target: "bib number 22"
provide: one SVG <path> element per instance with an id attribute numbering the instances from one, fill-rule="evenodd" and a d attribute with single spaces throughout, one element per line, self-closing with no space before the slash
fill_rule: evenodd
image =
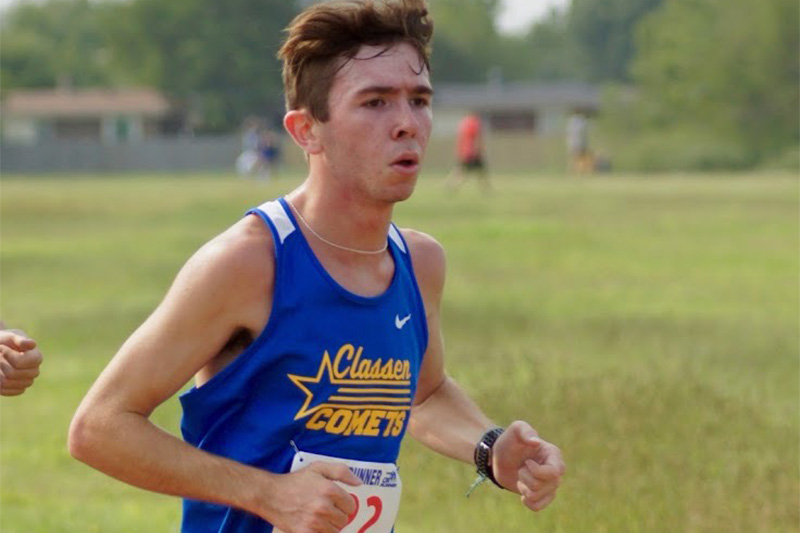
<path id="1" fill-rule="evenodd" d="M 369 511 L 367 520 L 356 533 L 369 533 L 371 528 L 380 518 L 383 508 L 383 503 L 380 497 L 374 495 L 368 497 L 366 501 L 367 507 L 372 510 Z M 359 511 L 361 507 L 359 498 L 355 494 L 349 493 L 356 505 L 356 508 L 353 513 L 349 516 L 347 525 L 351 524 L 359 514 Z"/>
<path id="2" fill-rule="evenodd" d="M 339 458 L 306 452 L 298 450 L 295 454 L 291 468 L 292 473 L 316 461 L 347 465 L 361 479 L 362 484 L 353 486 L 338 482 L 336 483 L 353 498 L 356 509 L 348 518 L 347 524 L 340 533 L 391 533 L 398 513 L 402 489 L 402 483 L 396 465 L 392 463 L 373 462 Z"/>

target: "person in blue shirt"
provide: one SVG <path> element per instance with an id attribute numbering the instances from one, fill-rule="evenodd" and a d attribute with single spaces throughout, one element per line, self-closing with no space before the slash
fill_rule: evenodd
<path id="1" fill-rule="evenodd" d="M 127 340 L 84 398 L 70 426 L 69 447 L 74 457 L 126 483 L 184 498 L 183 531 L 321 533 L 361 531 L 391 533 L 403 486 L 395 461 L 406 430 L 425 445 L 452 458 L 476 465 L 480 477 L 520 495 L 522 504 L 537 512 L 553 501 L 565 468 L 561 452 L 522 420 L 499 429 L 445 372 L 440 316 L 446 257 L 440 244 L 426 234 L 392 225 L 393 206 L 412 196 L 432 127 L 429 51 L 432 27 L 424 0 L 349 1 L 319 2 L 294 19 L 279 55 L 283 61 L 287 109 L 283 125 L 308 158 L 308 176 L 301 186 L 284 197 L 263 203 L 201 248 L 184 266 L 158 308 Z M 194 387 L 181 395 L 183 440 L 159 429 L 148 418 L 156 407 L 179 391 L 194 376 Z"/>

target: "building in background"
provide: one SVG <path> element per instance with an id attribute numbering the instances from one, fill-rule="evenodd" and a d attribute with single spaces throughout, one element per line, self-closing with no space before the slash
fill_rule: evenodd
<path id="1" fill-rule="evenodd" d="M 161 136 L 177 135 L 181 130 L 184 122 L 181 110 L 155 89 L 146 88 L 106 89 L 82 89 L 57 88 L 53 89 L 23 90 L 11 92 L 0 106 L 2 117 L 2 138 L 4 143 L 31 145 L 54 141 L 77 140 L 98 141 L 104 144 L 128 143 Z"/>
<path id="2" fill-rule="evenodd" d="M 79 89 L 57 88 L 48 90 L 30 90 L 10 92 L 1 104 L 0 171 L 17 173 L 80 172 L 214 171 L 225 170 L 235 172 L 235 161 L 242 151 L 238 132 L 196 136 L 187 134 L 189 119 L 185 110 L 154 89 Z M 481 84 L 436 84 L 434 103 L 434 125 L 425 161 L 425 171 L 434 173 L 452 170 L 458 122 L 468 113 L 479 113 L 484 124 L 485 158 L 493 171 L 508 172 L 563 169 L 565 157 L 564 136 L 568 117 L 577 111 L 590 118 L 600 112 L 600 90 L 594 86 L 576 83 L 503 82 L 497 77 L 490 77 L 490 82 Z M 301 151 L 286 141 L 281 160 L 287 168 L 305 168 L 306 162 Z"/>
<path id="3" fill-rule="evenodd" d="M 576 112 L 591 118 L 600 112 L 601 96 L 599 88 L 592 85 L 573 82 L 504 82 L 499 75 L 490 75 L 488 83 L 462 84 L 436 84 L 434 102 L 434 124 L 426 162 L 426 168 L 440 170 L 450 168 L 458 124 L 462 117 L 470 113 L 480 114 L 484 126 L 485 154 L 488 165 L 495 171 L 563 170 L 564 152 L 563 140 L 568 118 Z"/>
<path id="4" fill-rule="evenodd" d="M 550 83 L 534 82 L 504 83 L 500 81 L 483 84 L 437 84 L 436 89 L 435 104 L 436 115 L 434 136 L 449 137 L 455 134 L 461 117 L 470 111 L 480 113 L 485 121 L 488 131 L 543 136 L 563 134 L 568 116 L 578 112 L 588 117 L 596 114 L 600 106 L 600 92 L 595 86 L 573 82 Z"/>
<path id="5" fill-rule="evenodd" d="M 10 92 L 0 105 L 2 124 L 0 131 L 0 172 L 24 174 L 53 173 L 170 172 L 188 172 L 232 170 L 239 149 L 237 136 L 233 134 L 195 137 L 188 126 L 189 118 L 185 110 L 154 89 L 140 88 L 114 89 L 79 89 L 57 88 L 46 90 L 29 90 Z"/>

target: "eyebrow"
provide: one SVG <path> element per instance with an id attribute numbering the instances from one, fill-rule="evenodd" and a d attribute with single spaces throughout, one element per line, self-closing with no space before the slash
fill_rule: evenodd
<path id="1" fill-rule="evenodd" d="M 372 94 L 377 94 L 381 95 L 388 94 L 394 94 L 400 92 L 400 88 L 389 86 L 369 86 L 357 91 L 356 96 L 362 96 Z M 434 92 L 431 87 L 424 85 L 416 85 L 410 92 L 416 95 L 425 95 L 432 96 Z"/>

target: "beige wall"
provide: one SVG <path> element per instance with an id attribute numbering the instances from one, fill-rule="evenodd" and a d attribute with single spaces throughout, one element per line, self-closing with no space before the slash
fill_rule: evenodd
<path id="1" fill-rule="evenodd" d="M 35 119 L 4 116 L 2 122 L 2 139 L 5 141 L 27 145 L 35 144 L 37 140 L 37 124 Z"/>

